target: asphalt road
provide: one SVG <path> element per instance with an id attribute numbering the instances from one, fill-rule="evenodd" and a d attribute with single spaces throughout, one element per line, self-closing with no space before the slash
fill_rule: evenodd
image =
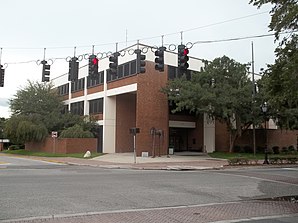
<path id="1" fill-rule="evenodd" d="M 172 208 L 179 206 L 185 206 L 244 201 L 267 198 L 298 195 L 298 168 L 253 169 L 237 170 L 203 171 L 151 171 L 129 170 L 111 170 L 89 167 L 61 165 L 40 161 L 0 156 L 0 220 L 16 219 L 32 217 L 58 215 L 71 215 L 80 213 L 129 210 L 133 209 Z"/>

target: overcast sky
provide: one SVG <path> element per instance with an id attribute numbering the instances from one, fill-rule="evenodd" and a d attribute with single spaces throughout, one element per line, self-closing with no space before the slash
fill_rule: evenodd
<path id="1" fill-rule="evenodd" d="M 58 58 L 51 68 L 51 78 L 55 77 L 68 72 L 68 63 L 63 59 L 69 56 L 73 56 L 73 47 L 77 46 L 77 55 L 91 52 L 92 45 L 95 45 L 95 52 L 115 51 L 115 43 L 119 42 L 119 49 L 136 43 L 137 38 L 142 43 L 150 45 L 161 45 L 161 36 L 164 35 L 164 44 L 180 44 L 180 32 L 183 31 L 183 43 L 202 41 L 218 40 L 269 34 L 268 25 L 270 21 L 269 11 L 272 7 L 269 5 L 260 9 L 248 4 L 249 0 L 152 0 L 148 1 L 132 0 L 116 0 L 112 1 L 102 0 L 53 0 L 49 1 L 35 0 L 1 0 L 0 27 L 1 31 L 0 40 L 0 48 L 3 48 L 1 64 L 9 63 L 5 73 L 5 87 L 0 88 L 0 117 L 9 117 L 7 100 L 13 96 L 20 87 L 25 85 L 27 79 L 41 81 L 41 66 L 37 66 L 35 61 L 43 59 L 43 48 L 46 48 L 46 58 Z M 254 42 L 255 72 L 274 61 L 274 36 L 269 37 L 203 44 L 195 44 L 190 51 L 190 56 L 211 60 L 225 55 L 242 63 L 249 63 L 251 59 L 251 42 Z M 83 60 L 81 66 L 88 62 Z"/>

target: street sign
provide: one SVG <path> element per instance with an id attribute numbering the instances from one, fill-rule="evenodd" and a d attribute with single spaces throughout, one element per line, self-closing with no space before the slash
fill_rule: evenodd
<path id="1" fill-rule="evenodd" d="M 57 138 L 58 134 L 58 132 L 54 131 L 52 131 L 52 138 Z"/>

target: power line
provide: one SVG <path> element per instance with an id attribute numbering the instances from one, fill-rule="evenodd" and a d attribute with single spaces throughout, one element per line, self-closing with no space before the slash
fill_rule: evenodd
<path id="1" fill-rule="evenodd" d="M 140 41 L 153 39 L 160 38 L 163 36 L 169 36 L 189 32 L 196 30 L 205 28 L 222 24 L 227 23 L 252 17 L 268 13 L 270 11 L 265 11 L 263 12 L 257 13 L 231 19 L 205 25 L 193 28 L 180 31 L 156 36 L 146 37 L 133 40 L 118 41 L 117 43 L 123 44 L 122 43 L 128 44 L 126 43 L 130 42 L 135 42 L 138 40 Z M 75 47 L 71 46 L 58 46 L 54 47 L 31 47 L 33 48 L 25 47 L 5 47 L 6 50 L 38 50 L 46 48 L 49 49 L 72 49 Z M 93 46 L 100 46 L 115 45 L 115 42 L 111 43 L 107 43 L 97 44 L 85 45 L 75 46 L 78 48 L 87 48 Z"/>
<path id="2" fill-rule="evenodd" d="M 189 42 L 186 44 L 188 48 L 192 48 L 194 45 L 201 44 L 217 43 L 221 42 L 225 42 L 238 41 L 248 39 L 264 38 L 265 37 L 273 36 L 276 34 L 272 33 L 269 33 L 271 34 L 266 34 L 250 36 L 233 38 L 225 39 L 214 40 L 198 41 L 191 43 L 193 42 Z M 18 64 L 31 63 L 33 62 L 38 63 L 36 62 L 40 60 L 29 60 L 31 61 L 19 62 L 10 62 L 5 64 Z M 58 58 L 47 58 L 53 61 L 58 60 L 66 60 L 67 58 L 60 57 Z M 102 53 L 100 52 L 96 54 L 98 55 L 100 54 L 102 55 L 101 59 L 108 56 L 108 53 Z M 120 50 L 124 52 L 123 56 L 124 54 L 130 50 L 123 49 L 125 50 Z M 169 46 L 174 46 L 176 47 L 176 44 L 165 44 Z M 87 55 L 88 54 L 84 54 L 82 55 L 78 55 L 83 57 L 86 59 L 85 55 Z M 176 48 L 174 48 L 171 50 L 170 48 L 169 51 L 173 51 L 172 52 L 176 50 Z M 284 32 L 280 34 L 286 34 L 291 32 L 289 31 L 290 32 Z M 148 46 L 144 48 L 151 48 Z"/>

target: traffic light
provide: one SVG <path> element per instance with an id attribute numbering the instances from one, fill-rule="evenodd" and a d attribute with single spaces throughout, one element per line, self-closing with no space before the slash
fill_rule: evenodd
<path id="1" fill-rule="evenodd" d="M 165 71 L 164 70 L 164 52 L 166 49 L 166 47 L 159 47 L 155 52 L 155 57 L 156 55 L 155 62 L 155 70 L 159 70 L 161 72 Z"/>
<path id="2" fill-rule="evenodd" d="M 137 73 L 145 73 L 146 71 L 145 65 L 146 67 L 146 61 L 145 63 L 146 56 L 141 54 L 141 50 L 140 49 L 136 49 L 135 52 L 137 56 Z"/>
<path id="3" fill-rule="evenodd" d="M 89 76 L 91 79 L 95 79 L 98 73 L 98 63 L 99 61 L 97 57 L 95 56 L 97 55 L 91 55 L 89 58 Z"/>
<path id="4" fill-rule="evenodd" d="M 3 65 L 0 65 L 0 87 L 4 87 L 4 79 L 5 69 L 3 69 Z"/>
<path id="5" fill-rule="evenodd" d="M 42 68 L 42 82 L 49 82 L 50 78 L 50 65 L 46 63 L 48 62 L 44 60 L 42 62 L 41 60 Z"/>
<path id="6" fill-rule="evenodd" d="M 109 65 L 110 69 L 110 74 L 116 76 L 117 76 L 118 64 L 118 58 L 120 54 L 119 52 L 117 52 L 113 53 L 109 58 L 110 63 L 111 62 Z"/>
<path id="7" fill-rule="evenodd" d="M 79 64 L 79 62 L 77 62 L 78 58 L 77 57 L 73 57 L 69 62 L 69 71 L 68 80 L 73 82 L 74 81 L 78 80 Z"/>
<path id="8" fill-rule="evenodd" d="M 189 66 L 188 62 L 189 58 L 188 55 L 189 51 L 188 48 L 185 47 L 185 45 L 179 45 L 178 48 L 178 66 L 179 70 L 183 73 L 187 70 Z"/>

